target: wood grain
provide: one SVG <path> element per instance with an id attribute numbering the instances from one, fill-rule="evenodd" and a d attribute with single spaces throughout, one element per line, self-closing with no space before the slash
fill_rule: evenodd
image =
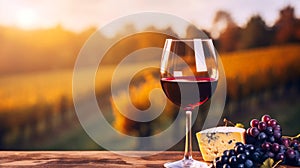
<path id="1" fill-rule="evenodd" d="M 183 154 L 182 152 L 173 151 L 169 151 L 160 153 L 149 151 L 143 151 L 139 152 L 135 151 L 118 152 L 100 151 L 0 151 L 0 167 L 10 167 L 8 168 L 20 167 L 24 168 L 29 167 L 70 167 L 90 167 L 111 168 L 115 167 L 119 168 L 128 167 L 163 167 L 164 163 L 181 159 Z M 194 152 L 194 159 L 201 160 L 200 152 Z"/>
<path id="2" fill-rule="evenodd" d="M 163 167 L 163 164 L 169 161 L 182 159 L 182 152 L 166 152 L 155 154 L 157 152 L 116 152 L 122 154 L 120 155 L 112 152 L 104 151 L 4 151 L 0 153 L 0 167 L 17 167 L 21 166 L 28 167 L 107 167 Z M 127 155 L 138 155 L 141 157 L 130 157 Z"/>

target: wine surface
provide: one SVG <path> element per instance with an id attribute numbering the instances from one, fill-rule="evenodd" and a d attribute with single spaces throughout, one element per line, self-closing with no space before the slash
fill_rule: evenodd
<path id="1" fill-rule="evenodd" d="M 204 103 L 204 102 L 208 100 L 214 92 L 217 85 L 217 80 L 213 78 L 201 77 L 194 77 L 190 76 L 192 77 L 177 77 L 163 78 L 161 79 L 161 83 L 163 90 L 170 101 L 179 106 L 181 106 L 186 107 Z"/>

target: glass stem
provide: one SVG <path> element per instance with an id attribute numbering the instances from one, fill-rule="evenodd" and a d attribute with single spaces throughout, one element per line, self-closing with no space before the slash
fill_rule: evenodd
<path id="1" fill-rule="evenodd" d="M 186 131 L 185 146 L 184 159 L 192 159 L 192 142 L 191 127 L 191 123 L 192 111 L 188 110 L 186 112 Z"/>

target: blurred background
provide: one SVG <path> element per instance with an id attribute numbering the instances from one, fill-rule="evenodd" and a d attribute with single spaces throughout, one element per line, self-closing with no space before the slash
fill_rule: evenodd
<path id="1" fill-rule="evenodd" d="M 300 2 L 296 0 L 284 1 L 240 1 L 236 0 L 220 1 L 188 0 L 183 4 L 178 0 L 172 2 L 144 1 L 135 0 L 118 2 L 106 0 L 96 1 L 84 1 L 74 0 L 58 1 L 14 0 L 8 1 L 0 0 L 0 150 L 103 150 L 103 148 L 92 141 L 82 128 L 75 113 L 72 98 L 72 78 L 73 68 L 78 54 L 85 41 L 96 31 L 99 26 L 103 26 L 114 19 L 130 14 L 147 11 L 167 13 L 189 20 L 191 24 L 178 30 L 175 23 L 154 23 L 146 24 L 126 23 L 115 30 L 100 33 L 103 42 L 121 39 L 124 35 L 137 30 L 154 31 L 163 31 L 176 37 L 180 35 L 188 38 L 197 37 L 201 30 L 207 33 L 214 41 L 215 46 L 222 60 L 227 80 L 227 97 L 223 116 L 235 123 L 239 122 L 248 127 L 249 120 L 268 114 L 277 119 L 283 129 L 283 134 L 292 136 L 300 133 L 300 67 Z M 115 67 L 125 56 L 136 50 L 147 47 L 163 47 L 167 35 L 148 33 L 142 33 L 121 40 L 106 53 L 102 63 L 103 70 L 97 72 L 96 85 L 96 92 L 99 102 L 99 106 L 109 122 L 122 133 L 134 136 L 149 136 L 157 133 L 168 127 L 177 115 L 178 108 L 168 102 L 163 114 L 151 122 L 135 122 L 121 115 L 119 110 L 129 110 L 126 95 L 121 90 L 117 100 L 123 106 L 118 109 L 111 99 L 110 87 L 112 74 Z M 160 107 L 159 103 L 149 104 L 149 93 L 155 88 L 160 88 L 159 75 L 159 70 L 154 68 L 138 72 L 132 80 L 130 87 L 131 102 L 139 109 L 146 109 L 151 105 Z M 144 62 L 160 62 L 160 54 L 153 55 L 149 54 L 149 58 Z M 206 118 L 199 117 L 194 127 L 194 131 L 198 131 L 202 120 Z M 184 144 L 180 143 L 174 146 L 171 150 L 182 150 Z M 133 67 L 129 66 L 123 73 L 126 79 L 126 70 L 130 71 Z M 219 125 L 225 124 L 221 120 Z M 205 110 L 205 105 L 201 110 Z"/>

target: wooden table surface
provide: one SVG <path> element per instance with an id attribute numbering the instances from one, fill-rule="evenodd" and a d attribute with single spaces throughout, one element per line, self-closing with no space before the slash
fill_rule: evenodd
<path id="1" fill-rule="evenodd" d="M 0 151 L 0 167 L 11 167 L 9 168 L 17 167 L 31 167 L 57 167 L 61 168 L 68 167 L 102 167 L 108 168 L 137 167 L 163 167 L 164 163 L 181 159 L 183 154 L 182 152 L 168 151 L 160 153 L 153 155 L 155 153 L 150 151 L 138 152 L 118 152 L 122 154 L 122 155 L 107 151 Z M 127 153 L 128 154 L 143 154 L 149 156 L 135 157 L 128 157 Z M 201 157 L 199 152 L 194 152 L 194 158 L 200 160 Z"/>
<path id="2" fill-rule="evenodd" d="M 104 168 L 113 167 L 163 167 L 163 164 L 169 161 L 178 160 L 183 157 L 183 152 L 165 152 L 153 155 L 151 155 L 155 153 L 150 151 L 140 152 L 117 152 L 123 154 L 121 155 L 107 151 L 4 151 L 0 152 L 0 167 L 17 167 L 21 166 L 30 167 L 106 167 Z M 144 154 L 149 156 L 137 157 L 131 157 L 125 156 L 128 154 Z M 200 157 L 198 154 L 198 158 Z"/>

